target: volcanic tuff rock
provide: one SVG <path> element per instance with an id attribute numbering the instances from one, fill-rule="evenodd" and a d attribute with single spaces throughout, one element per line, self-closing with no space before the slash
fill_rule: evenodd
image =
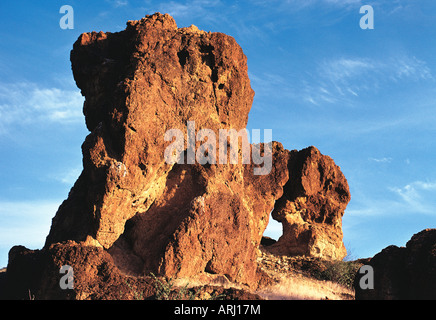
<path id="1" fill-rule="evenodd" d="M 178 28 L 172 17 L 158 13 L 137 21 L 128 21 L 126 30 L 116 33 L 83 33 L 74 45 L 70 56 L 74 77 L 85 98 L 83 110 L 90 133 L 83 144 L 83 171 L 55 216 L 42 253 L 26 253 L 30 255 L 52 257 L 61 245 L 70 244 L 61 251 L 68 257 L 67 251 L 76 252 L 77 248 L 91 248 L 92 254 L 101 255 L 108 269 L 133 276 L 144 275 L 152 272 L 167 276 L 191 277 L 200 273 L 223 274 L 231 281 L 256 286 L 259 276 L 256 260 L 258 247 L 272 211 L 273 217 L 284 224 L 284 236 L 270 249 L 287 254 L 305 254 L 340 259 L 346 254 L 342 241 L 341 218 L 350 197 L 346 180 L 332 160 L 313 147 L 300 151 L 288 151 L 279 143 L 250 145 L 250 151 L 259 150 L 264 157 L 270 149 L 272 157 L 271 171 L 264 175 L 254 175 L 253 170 L 258 164 L 209 164 L 167 163 L 164 158 L 165 150 L 170 143 L 164 137 L 168 129 L 178 129 L 186 133 L 188 120 L 195 122 L 195 130 L 210 129 L 218 136 L 219 129 L 245 129 L 254 95 L 247 73 L 246 56 L 233 38 L 224 34 L 200 31 L 197 27 Z M 12 273 L 23 268 L 11 255 Z M 186 142 L 182 156 L 186 158 L 188 146 Z M 203 141 L 196 141 L 196 151 Z M 244 149 L 239 144 L 239 154 Z"/>
<path id="2" fill-rule="evenodd" d="M 399 247 L 392 245 L 387 247 L 373 257 L 367 264 L 373 267 L 374 275 L 374 289 L 362 289 L 359 284 L 363 274 L 357 273 L 355 280 L 356 299 L 363 300 L 367 299 L 372 300 L 381 299 L 386 300 L 409 299 L 425 299 L 436 300 L 436 229 L 426 229 L 414 235 L 407 243 L 405 247 Z"/>
<path id="3" fill-rule="evenodd" d="M 323 156 L 316 148 L 312 147 L 299 152 L 291 151 L 288 163 L 289 180 L 284 187 L 284 195 L 276 202 L 272 217 L 283 224 L 283 236 L 274 244 L 266 248 L 271 252 L 283 255 L 298 255 L 315 256 L 340 260 L 346 256 L 346 250 L 342 241 L 342 217 L 350 199 L 350 195 L 347 181 L 339 168 L 329 156 Z"/>

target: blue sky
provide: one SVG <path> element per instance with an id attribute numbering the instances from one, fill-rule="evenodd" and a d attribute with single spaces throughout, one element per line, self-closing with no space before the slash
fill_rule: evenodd
<path id="1" fill-rule="evenodd" d="M 127 20 L 136 20 L 154 12 L 171 13 L 179 27 L 195 25 L 204 30 L 222 32 L 234 37 L 247 55 L 249 75 L 256 94 L 249 118 L 248 129 L 273 129 L 273 140 L 282 142 L 287 149 L 300 149 L 313 145 L 334 159 L 348 179 L 352 197 L 343 220 L 344 242 L 352 258 L 371 257 L 389 244 L 404 245 L 413 234 L 425 228 L 436 227 L 436 27 L 436 2 L 432 0 L 392 0 L 388 1 L 334 0 L 275 0 L 229 1 L 217 0 L 165 1 L 102 0 L 89 2 L 81 1 L 7 1 L 0 2 L 0 201 L 0 267 L 6 266 L 8 249 L 19 244 L 34 249 L 42 247 L 56 211 L 81 172 L 81 145 L 87 133 L 82 112 L 83 99 L 73 80 L 68 54 L 74 42 L 83 31 L 123 31 Z M 359 26 L 361 6 L 369 4 L 374 8 L 375 29 L 363 31 Z M 64 30 L 59 27 L 60 7 L 67 4 L 74 8 L 74 30 Z M 281 235 L 280 225 L 272 222 L 265 234 L 276 238 Z"/>

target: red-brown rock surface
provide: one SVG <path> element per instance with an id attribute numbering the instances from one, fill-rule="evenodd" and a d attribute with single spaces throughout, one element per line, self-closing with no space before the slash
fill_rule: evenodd
<path id="1" fill-rule="evenodd" d="M 270 213 L 284 225 L 284 236 L 272 247 L 285 254 L 305 254 L 340 259 L 345 255 L 342 239 L 341 218 L 349 197 L 347 182 L 333 161 L 313 147 L 298 152 L 285 150 L 279 142 L 248 146 L 249 151 L 260 150 L 265 158 L 271 149 L 271 168 L 262 175 L 254 175 L 254 169 L 263 166 L 252 163 L 186 163 L 193 146 L 187 142 L 182 146 L 184 163 L 166 163 L 165 152 L 170 142 L 164 138 L 169 129 L 177 129 L 188 135 L 188 121 L 195 122 L 195 130 L 208 129 L 218 137 L 220 129 L 245 129 L 254 95 L 247 73 L 246 56 L 233 38 L 224 34 L 200 31 L 194 26 L 179 29 L 170 15 L 154 14 L 138 21 L 128 21 L 126 30 L 116 33 L 83 33 L 74 45 L 71 56 L 74 77 L 85 98 L 84 111 L 87 126 L 90 132 L 83 145 L 83 172 L 55 216 L 44 249 L 34 252 L 22 249 L 19 254 L 11 254 L 9 265 L 11 274 L 23 271 L 33 259 L 44 267 L 44 262 L 56 269 L 63 263 L 78 265 L 74 275 L 83 272 L 98 275 L 85 278 L 75 291 L 74 298 L 101 298 L 103 294 L 92 291 L 104 290 L 101 281 L 120 283 L 120 275 L 143 276 L 151 272 L 166 276 L 193 277 L 203 273 L 224 275 L 231 281 L 256 287 L 259 277 L 256 256 L 263 232 L 267 226 Z M 37 283 L 33 287 L 45 297 L 58 297 L 49 289 L 40 289 Z M 82 252 L 75 261 L 70 261 L 77 252 Z M 194 151 L 204 142 L 196 141 Z M 248 150 L 240 145 L 239 154 Z M 86 260 L 89 255 L 95 258 L 91 261 Z M 52 287 L 57 284 L 50 280 Z"/>
<path id="2" fill-rule="evenodd" d="M 135 299 L 135 293 L 140 292 L 145 298 L 155 295 L 155 288 L 151 278 L 144 277 L 140 278 L 124 276 L 116 267 L 110 255 L 101 248 L 79 244 L 72 241 L 62 243 L 54 244 L 43 250 L 30 250 L 20 246 L 13 247 L 9 253 L 9 260 L 6 279 L 7 285 L 2 298 L 11 299 L 34 299 L 39 300 L 48 299 L 52 300 L 65 299 L 83 300 L 87 299 L 102 300 L 125 299 Z M 65 273 L 60 274 L 60 268 L 65 265 L 73 268 L 73 289 L 62 290 L 59 285 Z"/>
<path id="3" fill-rule="evenodd" d="M 187 121 L 195 121 L 195 130 L 207 128 L 219 135 L 218 129 L 245 129 L 254 94 L 247 75 L 246 57 L 233 38 L 220 33 L 207 33 L 194 27 L 178 29 L 173 19 L 167 15 L 157 14 L 139 21 L 129 22 L 126 30 L 116 34 L 91 33 L 82 35 L 75 44 L 71 56 L 74 76 L 86 99 L 84 109 L 88 128 L 91 132 L 83 145 L 84 163 L 83 173 L 55 217 L 46 245 L 67 240 L 82 241 L 108 249 L 121 269 L 132 274 L 142 274 L 152 271 L 167 275 L 191 276 L 200 272 L 224 273 L 233 281 L 251 284 L 256 278 L 255 253 L 275 200 L 281 195 L 281 188 L 286 181 L 285 162 L 276 162 L 280 167 L 268 176 L 254 176 L 252 166 L 234 165 L 167 164 L 163 154 L 170 143 L 163 138 L 168 129 L 178 129 L 187 133 Z M 278 152 L 284 148 L 278 145 Z"/>
<path id="4" fill-rule="evenodd" d="M 322 155 L 316 148 L 310 147 L 301 151 L 291 151 L 288 165 L 289 179 L 284 188 L 284 194 L 276 203 L 272 217 L 283 224 L 283 235 L 276 243 L 268 247 L 268 251 L 283 255 L 302 255 L 320 257 L 328 259 L 342 260 L 346 255 L 346 250 L 342 241 L 342 217 L 350 198 L 349 187 L 346 179 L 339 168 L 330 157 Z"/>
<path id="5" fill-rule="evenodd" d="M 119 33 L 86 33 L 81 35 L 71 54 L 72 67 L 76 82 L 85 97 L 84 112 L 88 129 L 92 131 L 83 144 L 84 170 L 69 196 L 58 211 L 46 244 L 67 240 L 83 241 L 89 235 L 105 248 L 109 249 L 123 232 L 126 221 L 137 214 L 146 212 L 165 189 L 167 177 L 174 168 L 165 162 L 164 153 L 169 143 L 163 138 L 168 129 L 179 129 L 186 133 L 187 121 L 195 121 L 197 129 L 206 128 L 216 131 L 221 128 L 245 129 L 254 94 L 247 75 L 246 57 L 233 38 L 220 33 L 207 33 L 194 27 L 178 29 L 173 19 L 167 15 L 156 14 L 139 21 L 129 21 L 126 30 Z"/>

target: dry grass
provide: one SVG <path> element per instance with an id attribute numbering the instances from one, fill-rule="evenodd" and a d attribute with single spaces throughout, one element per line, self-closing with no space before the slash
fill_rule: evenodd
<path id="1" fill-rule="evenodd" d="M 258 291 L 257 294 L 258 294 L 265 299 L 270 300 L 327 300 L 325 299 L 334 300 L 354 300 L 354 291 L 331 281 L 323 281 L 295 274 L 294 275 L 283 277 L 278 283 Z"/>
<path id="2" fill-rule="evenodd" d="M 339 261 L 331 261 L 308 257 L 297 257 L 277 256 L 261 249 L 259 252 L 258 263 L 261 269 L 269 278 L 273 280 L 273 284 L 261 289 L 256 293 L 265 299 L 272 300 L 318 300 L 322 299 L 337 300 L 354 300 L 354 291 L 352 287 L 354 276 L 357 271 L 358 264 L 353 262 Z"/>
<path id="3" fill-rule="evenodd" d="M 326 281 L 318 280 L 312 277 L 296 272 L 287 272 L 286 274 L 274 272 L 274 275 L 270 274 L 276 279 L 276 283 L 254 292 L 266 300 L 327 300 L 354 300 L 354 291 L 333 281 Z M 225 288 L 235 288 L 248 290 L 248 288 L 231 282 L 223 276 L 215 277 L 204 275 L 204 277 L 196 279 L 182 279 L 180 278 L 175 281 L 175 286 L 180 287 L 186 286 L 189 288 L 207 285 L 214 285 L 221 286 Z"/>
<path id="4" fill-rule="evenodd" d="M 240 285 L 233 283 L 227 279 L 224 275 L 216 275 L 204 273 L 198 275 L 195 277 L 187 279 L 188 278 L 176 278 L 174 284 L 178 287 L 182 287 L 186 286 L 190 287 L 195 287 L 207 285 L 216 286 L 220 286 L 224 288 L 232 288 L 243 289 Z"/>
<path id="5" fill-rule="evenodd" d="M 271 265 L 267 268 L 262 269 L 274 280 L 274 284 L 268 286 L 254 292 L 266 300 L 354 300 L 354 290 L 338 283 L 333 281 L 319 280 L 312 274 L 291 268 L 285 271 L 276 269 L 277 265 Z M 235 284 L 230 281 L 224 276 L 220 275 L 203 274 L 196 278 L 184 279 L 182 278 L 174 279 L 173 287 L 186 288 L 198 287 L 206 285 L 219 286 L 226 288 L 244 289 L 249 291 L 247 287 Z M 0 274 L 6 272 L 6 268 L 0 268 Z M 314 268 L 315 271 L 319 271 L 318 268 Z"/>

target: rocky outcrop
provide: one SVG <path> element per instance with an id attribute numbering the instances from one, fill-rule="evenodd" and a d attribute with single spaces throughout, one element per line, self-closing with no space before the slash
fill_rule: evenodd
<path id="1" fill-rule="evenodd" d="M 271 217 L 283 224 L 283 235 L 276 243 L 268 247 L 268 251 L 282 255 L 301 255 L 340 260 L 346 256 L 346 250 L 342 241 L 342 218 L 346 207 L 351 198 L 347 181 L 340 169 L 330 157 L 322 155 L 314 146 L 298 152 L 290 152 L 290 157 L 288 163 L 289 179 L 284 188 L 283 196 L 276 203 Z"/>
<path id="2" fill-rule="evenodd" d="M 72 68 L 76 82 L 85 97 L 84 110 L 87 126 L 91 133 L 83 144 L 83 172 L 70 194 L 57 213 L 47 240 L 47 245 L 64 240 L 84 241 L 89 236 L 106 249 L 110 248 L 123 232 L 126 221 L 137 214 L 146 212 L 167 187 L 168 176 L 174 177 L 182 172 L 185 177 L 185 167 L 167 164 L 163 154 L 170 143 L 164 139 L 168 129 L 179 129 L 185 133 L 188 121 L 195 122 L 196 130 L 207 128 L 217 133 L 222 128 L 244 129 L 246 125 L 254 94 L 247 75 L 246 57 L 233 38 L 220 33 L 207 33 L 194 27 L 178 29 L 174 20 L 168 15 L 156 14 L 138 21 L 129 21 L 126 30 L 118 33 L 85 33 L 80 36 L 71 53 Z M 191 188 L 191 196 L 202 194 L 198 189 L 202 187 L 201 170 L 197 167 L 195 184 Z M 197 142 L 195 150 L 201 143 Z"/>
<path id="3" fill-rule="evenodd" d="M 139 292 L 145 297 L 149 297 L 155 295 L 155 288 L 151 278 L 128 277 L 124 275 L 116 268 L 110 255 L 101 248 L 85 245 L 71 241 L 55 244 L 41 250 L 30 250 L 20 246 L 13 247 L 9 253 L 9 260 L 7 271 L 5 294 L 7 299 L 31 299 L 41 300 L 45 299 L 56 300 L 84 300 L 88 299 L 97 300 L 135 299 L 135 294 Z M 59 285 L 66 273 L 60 273 L 61 266 L 70 266 L 73 271 L 73 277 L 71 283 L 73 288 L 64 290 Z"/>
<path id="4" fill-rule="evenodd" d="M 53 219 L 51 229 L 43 249 L 37 252 L 21 250 L 19 255 L 11 254 L 10 262 L 11 272 L 22 269 L 35 257 L 42 265 L 46 262 L 58 269 L 65 254 L 64 265 L 78 251 L 89 251 L 98 261 L 95 266 L 85 266 L 89 263 L 84 256 L 77 270 L 99 274 L 101 262 L 109 273 L 102 278 L 111 279 L 120 275 L 136 277 L 154 273 L 169 277 L 193 277 L 201 273 L 225 275 L 230 281 L 256 287 L 260 276 L 256 261 L 258 248 L 272 210 L 273 217 L 283 223 L 284 235 L 271 249 L 286 254 L 316 255 L 339 260 L 346 254 L 342 239 L 341 219 L 349 197 L 348 185 L 340 170 L 329 157 L 323 155 L 314 147 L 299 151 L 288 151 L 278 142 L 248 145 L 246 127 L 254 95 L 247 73 L 246 56 L 233 38 L 224 34 L 200 31 L 197 27 L 178 28 L 172 17 L 158 13 L 137 21 L 128 21 L 126 30 L 116 33 L 83 33 L 72 48 L 71 59 L 74 77 L 85 98 L 83 110 L 90 133 L 83 144 L 83 171 Z M 93 298 L 92 288 L 100 287 L 98 277 L 83 281 L 83 287 L 75 293 L 75 298 Z M 232 130 L 242 138 L 236 145 L 230 134 Z M 213 137 L 224 139 L 212 148 Z M 239 158 L 237 162 L 232 161 L 233 150 Z M 49 298 L 51 291 L 43 289 Z"/>
<path id="5" fill-rule="evenodd" d="M 7 277 L 1 277 L 0 290 L 0 299 L 35 300 L 49 299 L 54 300 L 128 300 L 205 299 L 211 300 L 215 298 L 237 300 L 257 300 L 262 298 L 246 290 L 231 287 L 227 288 L 211 285 L 204 285 L 200 287 L 184 288 L 178 288 L 172 284 L 173 279 L 160 278 L 158 284 L 152 276 L 134 277 L 123 274 L 115 265 L 110 255 L 101 248 L 84 245 L 70 241 L 63 243 L 55 244 L 42 250 L 30 250 L 18 245 L 10 250 Z M 59 272 L 62 266 L 69 266 L 73 272 L 71 276 L 71 289 L 62 289 L 59 283 L 66 283 L 70 280 L 64 280 L 68 274 Z"/>
<path id="6" fill-rule="evenodd" d="M 94 33 L 83 34 L 75 44 L 71 56 L 74 76 L 86 99 L 84 109 L 87 126 L 91 133 L 83 144 L 84 171 L 56 215 L 46 245 L 67 240 L 90 243 L 107 249 L 121 269 L 131 274 L 143 274 L 151 271 L 167 275 L 189 276 L 198 272 L 225 273 L 234 281 L 247 283 L 255 279 L 254 249 L 258 244 L 274 202 L 281 194 L 281 188 L 287 178 L 283 169 L 278 168 L 282 174 L 254 177 L 250 172 L 251 167 L 218 165 L 203 166 L 197 163 L 168 164 L 164 156 L 169 143 L 165 138 L 167 130 L 179 130 L 186 134 L 188 120 L 195 125 L 193 134 L 197 137 L 200 129 L 209 129 L 219 137 L 219 129 L 245 129 L 254 94 L 247 75 L 246 57 L 233 38 L 220 33 L 207 33 L 194 27 L 178 29 L 173 19 L 167 15 L 155 14 L 139 21 L 129 21 L 126 30 L 116 34 Z M 263 196 L 254 196 L 251 190 L 264 190 Z M 201 141 L 196 141 L 194 151 L 201 147 Z"/>
<path id="7" fill-rule="evenodd" d="M 378 300 L 429 299 L 433 300 L 436 299 L 436 229 L 426 229 L 416 234 L 407 242 L 406 247 L 389 246 L 373 257 L 367 264 L 373 268 L 374 280 L 374 289 L 362 289 L 360 285 L 360 280 L 365 274 L 357 273 L 355 280 L 355 285 L 356 299 L 363 300 Z"/>

